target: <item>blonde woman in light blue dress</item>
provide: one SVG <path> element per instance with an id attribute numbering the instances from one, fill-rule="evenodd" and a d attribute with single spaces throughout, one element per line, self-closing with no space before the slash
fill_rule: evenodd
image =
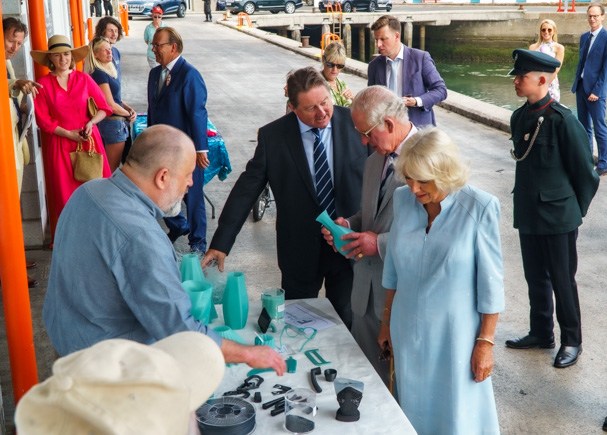
<path id="1" fill-rule="evenodd" d="M 563 45 L 557 42 L 557 27 L 554 21 L 549 19 L 545 19 L 541 21 L 539 28 L 539 33 L 537 41 L 529 47 L 530 50 L 539 51 L 549 55 L 555 58 L 561 62 L 561 67 L 557 68 L 554 78 L 548 89 L 550 95 L 554 100 L 559 101 L 560 99 L 560 88 L 557 74 L 562 66 L 565 50 Z"/>

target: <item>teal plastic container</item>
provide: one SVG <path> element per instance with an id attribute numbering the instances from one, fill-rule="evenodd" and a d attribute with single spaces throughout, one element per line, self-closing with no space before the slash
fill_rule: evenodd
<path id="1" fill-rule="evenodd" d="M 248 298 L 244 273 L 240 272 L 230 272 L 228 276 L 224 293 L 223 302 L 223 314 L 225 324 L 234 330 L 243 329 L 246 325 L 248 314 Z"/>
<path id="2" fill-rule="evenodd" d="M 333 243 L 339 253 L 345 256 L 351 251 L 343 252 L 342 247 L 351 242 L 351 240 L 342 240 L 341 237 L 354 231 L 350 229 L 337 224 L 333 221 L 325 209 L 315 220 L 320 223 L 326 228 L 327 228 L 333 237 Z"/>

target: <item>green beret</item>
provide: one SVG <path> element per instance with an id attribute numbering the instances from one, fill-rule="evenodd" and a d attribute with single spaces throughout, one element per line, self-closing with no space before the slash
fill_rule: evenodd
<path id="1" fill-rule="evenodd" d="M 514 67 L 509 73 L 509 75 L 523 75 L 528 72 L 534 71 L 541 72 L 547 72 L 551 73 L 556 71 L 556 68 L 560 67 L 561 65 L 560 61 L 549 55 L 541 52 L 524 49 L 515 49 L 512 54 L 514 61 Z"/>

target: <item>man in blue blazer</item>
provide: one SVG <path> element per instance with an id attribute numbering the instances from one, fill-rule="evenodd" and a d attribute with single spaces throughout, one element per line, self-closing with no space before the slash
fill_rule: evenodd
<path id="1" fill-rule="evenodd" d="M 350 325 L 351 318 L 350 297 L 352 286 L 352 269 L 350 261 L 332 249 L 323 239 L 320 225 L 314 220 L 324 210 L 331 210 L 332 217 L 353 215 L 360 206 L 363 170 L 368 154 L 367 147 L 361 145 L 361 135 L 354 128 L 349 109 L 333 105 L 328 85 L 316 68 L 306 67 L 295 71 L 288 76 L 287 84 L 290 113 L 260 128 L 258 134 L 258 143 L 254 155 L 232 189 L 218 221 L 218 226 L 203 262 L 203 266 L 216 259 L 219 269 L 223 270 L 224 262 L 255 201 L 268 183 L 272 189 L 277 210 L 276 226 L 277 259 L 282 275 L 281 285 L 287 299 L 311 298 L 317 297 L 324 282 L 326 295 L 346 325 Z M 325 190 L 318 185 L 328 175 L 331 183 L 328 189 L 333 197 L 330 207 L 325 206 Z M 316 166 L 320 160 L 327 162 L 324 169 Z"/>
<path id="2" fill-rule="evenodd" d="M 599 175 L 607 174 L 607 125 L 605 120 L 606 110 L 607 84 L 607 32 L 603 27 L 605 10 L 603 5 L 598 3 L 591 3 L 587 9 L 587 14 L 590 30 L 582 35 L 580 41 L 579 61 L 572 87 L 572 92 L 576 94 L 577 115 L 588 135 L 590 150 L 593 151 L 593 126 L 594 128 L 594 136 L 597 142 L 598 158 L 596 170 Z"/>
<path id="3" fill-rule="evenodd" d="M 410 48 L 400 42 L 400 21 L 395 17 L 387 15 L 381 17 L 371 26 L 380 55 L 370 62 L 368 68 L 368 85 L 382 85 L 387 87 L 403 99 L 408 109 L 408 117 L 418 128 L 427 125 L 437 125 L 432 107 L 447 98 L 447 89 L 444 81 L 437 70 L 429 52 Z"/>
<path id="4" fill-rule="evenodd" d="M 165 222 L 169 230 L 168 236 L 173 243 L 178 237 L 189 233 L 189 244 L 192 251 L 205 253 L 206 249 L 206 214 L 203 191 L 204 181 L 204 170 L 209 164 L 208 156 L 207 123 L 208 114 L 206 109 L 207 91 L 202 75 L 181 57 L 183 49 L 183 40 L 174 28 L 164 27 L 156 32 L 153 39 L 152 48 L 159 65 L 150 71 L 148 82 L 148 125 L 167 124 L 179 129 L 188 135 L 194 143 L 197 151 L 196 167 L 193 173 L 193 184 L 185 198 L 187 209 L 187 220 L 179 211 L 180 204 L 175 205 L 175 215 L 165 217 Z"/>

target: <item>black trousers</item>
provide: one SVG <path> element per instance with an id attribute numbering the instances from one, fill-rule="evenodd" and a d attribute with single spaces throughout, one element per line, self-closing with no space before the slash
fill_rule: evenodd
<path id="1" fill-rule="evenodd" d="M 553 313 L 554 309 L 553 292 L 556 303 L 556 315 L 561 331 L 561 344 L 569 346 L 579 346 L 582 342 L 580 306 L 575 276 L 577 269 L 577 255 L 576 244 L 578 229 L 568 233 L 553 235 L 527 235 L 519 234 L 524 271 L 529 290 L 530 308 L 530 335 L 543 339 L 550 339 L 553 335 Z"/>
<path id="2" fill-rule="evenodd" d="M 351 295 L 353 278 L 353 274 L 350 260 L 345 259 L 341 254 L 335 253 L 329 245 L 322 239 L 319 263 L 319 269 L 314 280 L 302 280 L 300 276 L 296 274 L 288 274 L 282 273 L 282 287 L 285 291 L 285 299 L 313 298 L 317 297 L 324 281 L 325 288 L 327 297 L 346 326 L 350 329 L 352 320 L 351 303 Z"/>

